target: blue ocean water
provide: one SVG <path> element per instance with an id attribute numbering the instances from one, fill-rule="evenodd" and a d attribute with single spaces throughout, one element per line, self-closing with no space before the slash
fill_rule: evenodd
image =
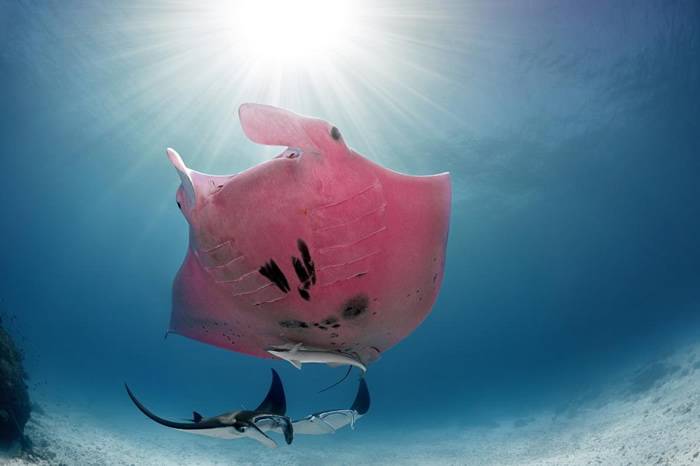
<path id="1" fill-rule="evenodd" d="M 357 447 L 359 463 L 376 461 L 362 444 L 376 438 L 400 439 L 402 432 L 449 428 L 449 432 L 532 415 L 606 389 L 629 365 L 654 358 L 697 336 L 700 314 L 700 11 L 697 1 L 662 2 L 626 0 L 617 2 L 397 1 L 366 5 L 364 20 L 371 37 L 356 37 L 356 50 L 331 57 L 325 67 L 251 69 L 224 38 L 214 2 L 1 2 L 0 7 L 0 136 L 2 164 L 0 267 L 0 306 L 25 352 L 30 388 L 37 397 L 78 406 L 102 428 L 187 444 L 192 438 L 152 426 L 130 403 L 122 387 L 125 380 L 157 413 L 186 416 L 194 409 L 211 414 L 257 403 L 268 385 L 270 367 L 281 373 L 293 415 L 348 405 L 354 396 L 356 377 L 321 396 L 315 392 L 342 376 L 344 370 L 313 366 L 299 371 L 282 361 L 255 359 L 173 335 L 163 339 L 169 321 L 171 282 L 186 252 L 188 228 L 173 199 L 180 181 L 165 156 L 165 147 L 175 147 L 191 168 L 214 174 L 235 173 L 272 155 L 244 138 L 235 111 L 243 101 L 273 104 L 334 122 L 354 150 L 390 168 L 415 175 L 451 171 L 454 195 L 445 280 L 434 310 L 415 332 L 372 365 L 367 375 L 373 407 L 355 430 L 315 439 L 298 438 L 291 447 L 314 453 L 315 461 L 332 463 L 338 443 Z M 244 440 L 228 443 L 214 440 L 190 445 L 239 453 L 257 447 Z"/>

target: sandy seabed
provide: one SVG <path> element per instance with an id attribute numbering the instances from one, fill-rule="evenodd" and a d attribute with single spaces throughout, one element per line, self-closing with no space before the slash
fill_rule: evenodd
<path id="1" fill-rule="evenodd" d="M 22 458 L 0 457 L 0 464 L 17 465 L 156 465 L 181 464 L 204 465 L 259 464 L 349 465 L 372 464 L 441 464 L 474 464 L 589 465 L 700 464 L 700 343 L 638 368 L 624 377 L 617 386 L 589 400 L 574 402 L 556 412 L 546 412 L 532 418 L 507 420 L 490 427 L 452 429 L 439 435 L 429 431 L 392 432 L 386 435 L 363 435 L 361 420 L 356 431 L 335 434 L 344 438 L 305 438 L 275 450 L 269 450 L 245 439 L 232 442 L 189 436 L 147 424 L 127 431 L 122 428 L 109 429 L 92 414 L 79 411 L 79 407 L 40 399 L 42 411 L 33 413 L 26 430 L 35 445 L 36 455 Z"/>

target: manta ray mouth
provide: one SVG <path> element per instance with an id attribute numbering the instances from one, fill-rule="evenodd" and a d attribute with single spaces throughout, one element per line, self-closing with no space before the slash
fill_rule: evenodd
<path id="1" fill-rule="evenodd" d="M 280 153 L 267 162 L 283 160 L 299 161 L 303 158 L 304 150 L 317 150 L 310 134 L 319 134 L 325 131 L 335 140 L 339 140 L 339 133 L 334 126 L 331 130 L 328 124 L 320 120 L 302 116 L 284 109 L 263 105 L 246 103 L 241 105 L 239 109 L 239 119 L 243 132 L 251 141 L 261 145 L 270 146 L 287 147 Z M 210 175 L 193 170 L 186 166 L 181 156 L 173 148 L 168 148 L 166 152 L 169 159 L 176 170 L 181 180 L 182 194 L 178 196 L 177 202 L 183 212 L 187 213 L 194 209 L 200 197 L 215 193 L 222 189 L 227 181 L 256 167 L 254 166 L 235 174 L 222 176 Z"/>
<path id="2" fill-rule="evenodd" d="M 297 159 L 302 156 L 303 151 L 299 148 L 290 148 L 292 147 L 288 148 L 278 155 L 273 158 L 275 159 Z"/>

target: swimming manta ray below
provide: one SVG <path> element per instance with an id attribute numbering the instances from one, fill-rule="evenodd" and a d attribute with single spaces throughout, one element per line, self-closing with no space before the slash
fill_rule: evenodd
<path id="1" fill-rule="evenodd" d="M 282 383 L 277 373 L 273 368 L 271 385 L 265 398 L 256 409 L 227 412 L 210 418 L 205 418 L 195 411 L 191 422 L 180 422 L 167 420 L 156 415 L 143 405 L 135 396 L 129 387 L 125 384 L 126 391 L 132 401 L 140 411 L 155 422 L 164 426 L 191 433 L 224 439 L 251 438 L 270 448 L 274 448 L 278 445 L 263 431 L 277 429 L 283 432 L 287 444 L 291 444 L 293 440 L 293 427 L 291 421 L 286 415 L 286 399 Z"/>
<path id="2" fill-rule="evenodd" d="M 174 281 L 172 312 L 169 331 L 226 349 L 260 357 L 282 357 L 301 369 L 302 362 L 355 365 L 363 370 L 383 352 L 410 334 L 430 312 L 442 283 L 450 213 L 451 191 L 449 175 L 409 176 L 379 166 L 349 148 L 337 128 L 327 122 L 266 105 L 243 104 L 238 111 L 243 131 L 254 143 L 288 147 L 276 157 L 235 175 L 212 176 L 187 168 L 179 154 L 171 149 L 166 150 L 182 181 L 176 195 L 177 203 L 190 226 L 190 239 L 186 257 Z"/>
<path id="3" fill-rule="evenodd" d="M 282 382 L 276 371 L 272 368 L 272 382 L 265 398 L 255 410 L 246 410 L 234 411 L 207 418 L 195 411 L 191 422 L 180 422 L 167 420 L 153 413 L 140 402 L 125 383 L 125 388 L 131 400 L 141 412 L 155 422 L 164 426 L 190 433 L 225 439 L 251 438 L 270 448 L 278 447 L 276 442 L 266 434 L 272 432 L 283 434 L 287 445 L 292 443 L 294 434 L 319 435 L 333 433 L 349 424 L 353 430 L 357 420 L 366 414 L 370 407 L 370 394 L 364 377 L 360 379 L 357 393 L 350 409 L 338 409 L 318 412 L 293 421 L 286 414 L 286 399 Z"/>

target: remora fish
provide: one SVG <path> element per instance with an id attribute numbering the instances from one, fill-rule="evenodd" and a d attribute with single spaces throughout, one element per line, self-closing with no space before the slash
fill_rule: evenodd
<path id="1" fill-rule="evenodd" d="M 344 365 L 348 365 L 356 367 L 366 373 L 367 368 L 364 364 L 352 356 L 336 351 L 330 351 L 304 347 L 301 342 L 297 344 L 271 348 L 266 351 L 271 354 L 279 358 L 287 361 L 298 369 L 301 369 L 303 363 L 323 363 L 333 367 Z"/>

